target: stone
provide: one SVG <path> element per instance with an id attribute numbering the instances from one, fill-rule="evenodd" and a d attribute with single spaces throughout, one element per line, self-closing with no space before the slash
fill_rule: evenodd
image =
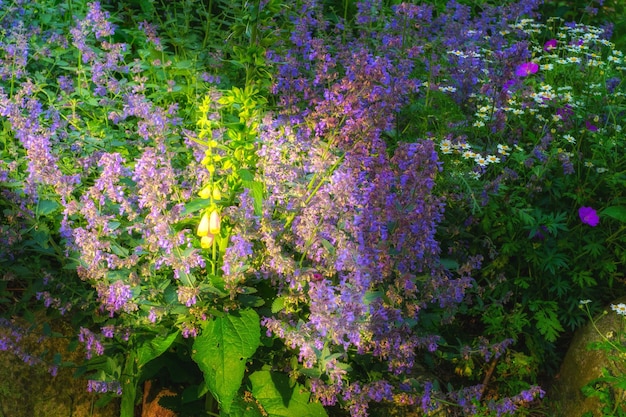
<path id="1" fill-rule="evenodd" d="M 160 405 L 159 401 L 162 397 L 169 396 L 175 396 L 178 394 L 167 388 L 161 388 L 153 387 L 152 382 L 149 380 L 144 383 L 144 391 L 142 405 L 142 412 L 141 417 L 176 417 L 176 413 Z"/>
<path id="2" fill-rule="evenodd" d="M 614 338 L 618 331 L 623 330 L 626 317 L 616 314 L 608 305 L 605 310 L 607 314 L 595 318 L 595 324 L 589 323 L 576 332 L 571 342 L 552 390 L 551 397 L 552 408 L 555 416 L 568 417 L 581 417 L 586 413 L 591 412 L 593 416 L 603 416 L 601 410 L 603 405 L 597 397 L 586 397 L 581 389 L 591 381 L 602 376 L 603 369 L 614 369 L 618 366 L 606 351 L 588 348 L 591 344 L 602 341 L 602 335 Z M 624 398 L 624 392 L 619 389 L 613 393 L 617 398 Z M 617 300 L 610 304 L 626 303 L 626 296 Z M 625 402 L 622 406 L 626 406 Z"/>

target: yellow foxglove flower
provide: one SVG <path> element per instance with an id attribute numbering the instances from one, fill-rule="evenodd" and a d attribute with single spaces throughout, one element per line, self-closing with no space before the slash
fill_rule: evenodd
<path id="1" fill-rule="evenodd" d="M 202 236 L 201 241 L 200 243 L 202 248 L 206 249 L 211 248 L 212 245 L 214 240 L 214 235 L 210 234 L 209 234 L 205 236 Z"/>
<path id="2" fill-rule="evenodd" d="M 202 217 L 197 229 L 197 235 L 201 237 L 207 236 L 209 233 L 209 213 L 205 212 Z"/>
<path id="3" fill-rule="evenodd" d="M 213 210 L 210 215 L 209 220 L 208 227 L 208 231 L 212 234 L 218 234 L 220 230 L 220 218 L 219 213 L 215 210 Z"/>

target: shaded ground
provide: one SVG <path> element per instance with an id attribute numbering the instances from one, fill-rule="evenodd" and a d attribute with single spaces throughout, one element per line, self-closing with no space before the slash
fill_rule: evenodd
<path id="1" fill-rule="evenodd" d="M 74 370 L 61 368 L 55 378 L 49 374 L 46 366 L 39 365 L 29 366 L 12 352 L 6 351 L 0 351 L 0 417 L 119 417 L 118 404 L 112 402 L 103 408 L 94 405 L 99 397 L 86 391 L 86 381 L 72 377 Z M 66 349 L 67 340 L 60 338 L 51 338 L 40 341 L 35 335 L 25 336 L 22 345 L 30 352 L 40 353 L 46 350 L 55 351 Z M 81 352 L 66 352 L 62 358 L 67 361 L 80 358 Z M 0 328 L 0 333 L 3 335 L 10 330 L 6 328 Z M 55 330 L 61 332 L 63 327 L 60 323 Z"/>

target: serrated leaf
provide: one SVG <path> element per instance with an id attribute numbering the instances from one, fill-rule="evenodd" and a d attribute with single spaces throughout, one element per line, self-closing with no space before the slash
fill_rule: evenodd
<path id="1" fill-rule="evenodd" d="M 601 211 L 601 215 L 610 217 L 619 221 L 626 223 L 626 207 L 618 206 L 610 206 L 612 207 L 608 207 Z"/>
<path id="2" fill-rule="evenodd" d="M 38 215 L 43 216 L 50 214 L 54 212 L 59 208 L 60 208 L 60 204 L 57 202 L 53 200 L 42 200 L 38 202 L 37 211 Z"/>
<path id="3" fill-rule="evenodd" d="M 294 416 L 303 417 L 327 417 L 327 413 L 322 405 L 316 402 L 310 402 L 310 391 L 298 383 L 292 385 L 288 376 L 281 373 L 266 371 L 257 371 L 249 376 L 252 387 L 251 391 L 253 395 L 259 402 L 267 413 L 273 417 L 290 417 Z"/>
<path id="4" fill-rule="evenodd" d="M 260 344 L 260 320 L 258 315 L 253 309 L 246 309 L 221 317 L 217 317 L 208 321 L 204 327 L 200 336 L 196 337 L 193 346 L 192 358 L 198 365 L 204 375 L 205 381 L 211 392 L 218 401 L 223 411 L 229 413 L 233 401 L 241 385 L 244 375 L 247 361 L 254 353 Z"/>
<path id="5" fill-rule="evenodd" d="M 147 363 L 163 354 L 172 344 L 178 335 L 179 331 L 177 330 L 172 333 L 165 336 L 156 336 L 151 339 L 142 345 L 137 350 L 137 366 L 139 369 Z"/>
<path id="6" fill-rule="evenodd" d="M 564 330 L 558 319 L 556 311 L 556 303 L 542 303 L 539 307 L 538 311 L 536 311 L 533 317 L 536 321 L 538 330 L 545 338 L 548 342 L 555 342 L 558 337 L 559 333 L 564 331 Z"/>

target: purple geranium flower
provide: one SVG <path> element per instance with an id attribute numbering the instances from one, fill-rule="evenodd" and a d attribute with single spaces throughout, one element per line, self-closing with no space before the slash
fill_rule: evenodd
<path id="1" fill-rule="evenodd" d="M 521 64 L 516 68 L 515 73 L 518 77 L 524 77 L 537 72 L 539 68 L 539 65 L 533 62 L 528 62 Z"/>
<path id="2" fill-rule="evenodd" d="M 596 132 L 598 129 L 598 127 L 590 122 L 591 121 L 586 121 L 585 124 L 587 129 L 592 132 Z"/>
<path id="3" fill-rule="evenodd" d="M 581 207 L 579 210 L 579 217 L 583 223 L 593 227 L 597 226 L 599 223 L 599 217 L 595 209 L 588 207 Z"/>
<path id="4" fill-rule="evenodd" d="M 558 41 L 555 39 L 551 39 L 546 42 L 545 43 L 543 49 L 548 52 L 552 51 L 552 50 L 556 49 Z"/>

